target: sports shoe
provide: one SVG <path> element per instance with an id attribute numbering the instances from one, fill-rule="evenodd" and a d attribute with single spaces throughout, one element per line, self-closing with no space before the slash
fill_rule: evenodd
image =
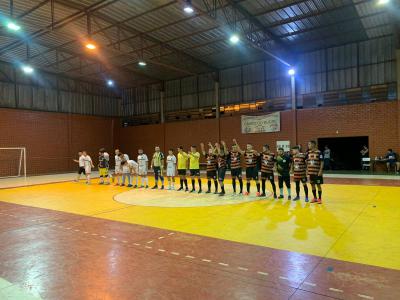
<path id="1" fill-rule="evenodd" d="M 285 197 L 283 195 L 279 195 L 278 199 L 283 199 Z"/>
<path id="2" fill-rule="evenodd" d="M 322 204 L 322 201 L 319 197 L 317 201 L 318 204 Z"/>
<path id="3" fill-rule="evenodd" d="M 217 190 L 213 193 L 215 194 L 219 194 L 219 192 Z"/>
<path id="4" fill-rule="evenodd" d="M 212 191 L 208 190 L 204 193 L 208 194 L 211 193 L 211 192 Z"/>
<path id="5" fill-rule="evenodd" d="M 104 185 L 110 185 L 110 182 L 105 182 Z"/>
<path id="6" fill-rule="evenodd" d="M 243 192 L 239 192 L 238 195 L 239 196 L 243 196 Z"/>
<path id="7" fill-rule="evenodd" d="M 275 199 L 277 199 L 278 197 L 275 193 L 273 197 Z"/>
<path id="8" fill-rule="evenodd" d="M 189 192 L 189 189 L 187 188 L 186 187 L 185 192 Z"/>
<path id="9" fill-rule="evenodd" d="M 219 196 L 224 196 L 225 194 L 225 192 L 221 191 L 219 194 Z"/>
<path id="10" fill-rule="evenodd" d="M 149 187 L 150 186 L 146 185 L 145 188 L 148 189 Z"/>
<path id="11" fill-rule="evenodd" d="M 156 185 L 151 188 L 152 189 L 158 189 L 158 185 L 157 187 Z"/>
<path id="12" fill-rule="evenodd" d="M 263 193 L 259 196 L 261 197 L 265 197 L 266 195 L 267 194 Z"/>
<path id="13" fill-rule="evenodd" d="M 200 188 L 198 192 L 199 194 L 203 192 L 202 191 Z"/>
<path id="14" fill-rule="evenodd" d="M 128 184 L 127 187 L 132 187 L 132 184 Z"/>
<path id="15" fill-rule="evenodd" d="M 293 198 L 293 201 L 297 201 L 301 199 L 300 198 L 299 196 L 295 196 L 297 197 Z"/>
<path id="16" fill-rule="evenodd" d="M 249 191 L 248 193 L 247 191 L 243 193 L 246 197 L 247 196 L 249 195 Z"/>
<path id="17" fill-rule="evenodd" d="M 256 196 L 259 197 L 260 197 L 260 192 L 256 192 Z"/>
<path id="18" fill-rule="evenodd" d="M 315 203 L 318 202 L 317 198 L 313 198 L 311 201 L 311 203 Z"/>
<path id="19" fill-rule="evenodd" d="M 125 184 L 120 184 L 121 187 L 125 186 Z"/>
<path id="20" fill-rule="evenodd" d="M 99 185 L 103 185 L 105 183 L 103 182 L 99 182 Z"/>
<path id="21" fill-rule="evenodd" d="M 162 185 L 161 188 L 161 190 L 164 190 L 164 185 Z"/>
<path id="22" fill-rule="evenodd" d="M 181 187 L 176 191 L 182 191 L 183 189 L 183 187 Z"/>
<path id="23" fill-rule="evenodd" d="M 309 202 L 309 198 L 307 197 L 305 197 L 305 202 Z"/>
<path id="24" fill-rule="evenodd" d="M 189 192 L 191 193 L 195 192 L 195 189 L 193 189 Z"/>
<path id="25" fill-rule="evenodd" d="M 288 200 L 291 200 L 291 196 L 288 196 Z"/>
<path id="26" fill-rule="evenodd" d="M 132 188 L 138 188 L 138 186 L 136 185 Z"/>

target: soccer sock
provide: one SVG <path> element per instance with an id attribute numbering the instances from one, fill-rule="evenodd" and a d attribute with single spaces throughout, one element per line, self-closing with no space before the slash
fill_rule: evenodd
<path id="1" fill-rule="evenodd" d="M 215 192 L 219 191 L 218 190 L 218 182 L 219 181 L 215 180 L 214 181 Z"/>
<path id="2" fill-rule="evenodd" d="M 135 176 L 135 184 L 137 187 L 138 183 L 138 176 Z"/>
<path id="3" fill-rule="evenodd" d="M 239 178 L 240 192 L 241 194 L 243 191 L 243 182 L 242 178 Z"/>
<path id="4" fill-rule="evenodd" d="M 287 188 L 289 198 L 290 196 L 291 198 L 291 188 Z"/>
<path id="5" fill-rule="evenodd" d="M 191 181 L 192 185 L 192 189 L 195 190 L 195 179 L 192 179 Z"/>
<path id="6" fill-rule="evenodd" d="M 295 182 L 296 186 L 296 193 L 297 197 L 299 197 L 300 189 L 300 182 L 298 181 Z"/>
<path id="7" fill-rule="evenodd" d="M 258 194 L 260 191 L 260 183 L 258 182 L 256 183 L 257 189 Z"/>
<path id="8" fill-rule="evenodd" d="M 306 197 L 308 198 L 308 187 L 305 183 L 305 185 L 303 185 L 305 196 Z"/>
<path id="9" fill-rule="evenodd" d="M 274 195 L 276 195 L 276 186 L 274 180 L 270 180 L 272 187 Z"/>
<path id="10" fill-rule="evenodd" d="M 250 182 L 247 182 L 246 184 L 247 192 L 250 193 Z"/>
<path id="11" fill-rule="evenodd" d="M 323 198 L 322 197 L 322 190 L 319 190 L 318 193 L 319 199 Z"/>
<path id="12" fill-rule="evenodd" d="M 145 183 L 147 187 L 148 185 L 148 177 L 146 175 L 145 179 Z"/>
<path id="13" fill-rule="evenodd" d="M 236 193 L 236 178 L 233 178 L 232 181 L 232 185 L 234 193 Z"/>
<path id="14" fill-rule="evenodd" d="M 200 178 L 198 178 L 199 191 L 200 190 L 202 189 L 202 183 Z"/>
<path id="15" fill-rule="evenodd" d="M 266 180 L 264 179 L 262 179 L 262 193 L 265 194 L 266 182 Z"/>
<path id="16" fill-rule="evenodd" d="M 186 179 L 184 179 L 184 183 L 187 190 L 188 188 L 188 180 Z"/>
<path id="17" fill-rule="evenodd" d="M 207 182 L 208 190 L 209 192 L 211 189 L 211 181 L 209 178 Z"/>
<path id="18" fill-rule="evenodd" d="M 118 175 L 117 178 L 117 183 L 120 184 L 120 177 L 122 176 Z"/>
<path id="19" fill-rule="evenodd" d="M 316 189 L 312 189 L 312 191 L 314 198 L 317 198 L 316 191 Z"/>
<path id="20" fill-rule="evenodd" d="M 280 189 L 280 195 L 283 195 L 283 187 L 278 189 Z"/>
<path id="21" fill-rule="evenodd" d="M 180 188 L 183 188 L 183 180 L 184 179 L 180 178 Z"/>
<path id="22" fill-rule="evenodd" d="M 162 186 L 163 184 L 164 186 L 164 177 L 162 176 L 160 176 Z"/>

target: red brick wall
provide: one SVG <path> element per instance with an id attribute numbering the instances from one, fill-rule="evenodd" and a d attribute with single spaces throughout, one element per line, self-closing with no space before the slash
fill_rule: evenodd
<path id="1" fill-rule="evenodd" d="M 115 144 L 129 152 L 136 152 L 136 148 L 143 147 L 148 154 L 153 152 L 154 145 L 160 145 L 164 150 L 170 147 L 176 148 L 179 144 L 185 147 L 202 142 L 217 141 L 220 131 L 220 138 L 226 141 L 229 146 L 235 137 L 241 145 L 249 142 L 255 145 L 258 149 L 265 143 L 275 147 L 277 140 L 290 140 L 291 144 L 295 144 L 295 134 L 293 130 L 294 112 L 285 110 L 281 115 L 281 131 L 276 133 L 250 134 L 241 134 L 240 116 L 226 117 L 221 118 L 219 122 L 215 119 L 168 123 L 164 125 L 150 125 L 122 128 L 118 123 L 115 128 Z M 383 155 L 386 151 L 389 146 L 400 153 L 400 147 L 399 143 L 397 102 L 382 102 L 376 103 L 298 110 L 297 115 L 297 142 L 305 147 L 309 140 L 325 137 L 336 137 L 369 136 L 370 156 Z M 124 142 L 118 142 L 124 137 Z"/>
<path id="2" fill-rule="evenodd" d="M 99 147 L 113 148 L 113 119 L 100 117 L 64 114 L 60 113 L 40 112 L 24 110 L 4 109 L 0 109 L 1 116 L 0 121 L 0 147 L 26 147 L 27 151 L 27 170 L 28 174 L 46 174 L 57 173 L 75 170 L 77 165 L 71 160 L 77 156 L 77 151 L 81 149 L 86 149 L 95 161 L 96 160 Z M 4 160 L 4 151 L 0 153 L 0 176 L 7 175 L 8 170 L 9 158 Z"/>

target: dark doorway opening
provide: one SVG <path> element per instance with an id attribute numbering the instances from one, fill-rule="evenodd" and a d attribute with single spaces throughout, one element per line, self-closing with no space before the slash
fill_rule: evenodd
<path id="1" fill-rule="evenodd" d="M 331 166 L 333 170 L 360 170 L 361 166 L 361 158 L 360 151 L 365 144 L 368 148 L 368 136 L 362 136 L 360 137 L 352 137 L 318 138 L 318 144 L 319 150 L 324 151 L 324 147 L 327 145 L 331 151 Z"/>

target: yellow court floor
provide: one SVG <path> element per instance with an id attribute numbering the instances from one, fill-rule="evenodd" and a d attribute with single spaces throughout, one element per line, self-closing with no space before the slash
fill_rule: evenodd
<path id="1" fill-rule="evenodd" d="M 400 270 L 400 187 L 326 184 L 322 187 L 324 203 L 320 205 L 304 203 L 304 201 L 293 202 L 285 200 L 260 200 L 235 204 L 210 206 L 172 207 L 155 207 L 124 204 L 115 200 L 117 195 L 128 192 L 128 188 L 111 186 L 90 185 L 69 182 L 65 183 L 50 184 L 0 190 L 1 201 L 112 220 L 161 228 L 285 250 Z M 167 191 L 146 191 L 146 193 L 130 190 L 131 197 L 142 197 L 149 201 L 160 193 L 165 193 L 165 200 L 173 199 L 181 192 Z M 192 194 L 190 201 L 194 202 L 201 197 L 209 197 L 204 194 Z"/>

